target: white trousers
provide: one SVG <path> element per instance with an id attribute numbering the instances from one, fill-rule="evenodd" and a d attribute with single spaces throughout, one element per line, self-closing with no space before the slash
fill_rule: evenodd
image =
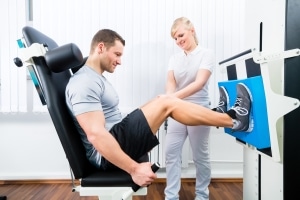
<path id="1" fill-rule="evenodd" d="M 165 200 L 179 200 L 179 192 L 181 185 L 181 174 L 182 152 L 182 148 L 187 137 L 189 138 L 189 140 L 193 155 L 193 159 L 196 169 L 196 176 L 195 193 L 197 200 L 209 200 L 209 192 L 208 187 L 210 183 L 211 177 L 211 171 L 209 149 L 209 138 L 210 126 L 187 126 L 180 123 L 170 118 L 169 117 L 168 122 L 167 133 L 165 142 L 166 152 L 165 150 L 166 158 L 166 187 L 164 192 L 165 194 Z"/>

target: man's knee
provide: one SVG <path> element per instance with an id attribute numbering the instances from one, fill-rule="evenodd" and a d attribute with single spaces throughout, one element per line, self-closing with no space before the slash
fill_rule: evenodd
<path id="1" fill-rule="evenodd" d="M 176 105 L 178 104 L 176 103 L 179 99 L 173 96 L 174 95 L 165 94 L 161 94 L 163 95 L 159 95 L 158 98 L 158 104 L 163 107 L 166 108 L 171 108 Z"/>
<path id="2" fill-rule="evenodd" d="M 158 95 L 157 98 L 159 98 L 160 101 L 164 101 L 169 102 L 169 101 L 177 99 L 177 98 L 172 95 L 168 94 L 160 94 L 162 95 Z"/>

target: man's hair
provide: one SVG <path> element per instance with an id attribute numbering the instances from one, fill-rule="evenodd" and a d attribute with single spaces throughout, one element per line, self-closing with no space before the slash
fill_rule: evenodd
<path id="1" fill-rule="evenodd" d="M 93 50 L 99 42 L 103 42 L 107 48 L 109 48 L 114 45 L 116 40 L 119 40 L 125 47 L 125 40 L 116 32 L 112 30 L 108 29 L 101 29 L 103 30 L 99 30 L 94 36 L 91 43 L 91 47 L 90 51 L 92 52 Z"/>

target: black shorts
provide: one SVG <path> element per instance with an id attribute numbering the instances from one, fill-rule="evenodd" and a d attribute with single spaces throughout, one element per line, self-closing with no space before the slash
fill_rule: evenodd
<path id="1" fill-rule="evenodd" d="M 153 134 L 145 117 L 143 113 L 140 109 L 136 109 L 125 117 L 122 121 L 116 124 L 111 128 L 109 132 L 113 135 L 118 142 L 122 150 L 135 161 L 139 161 L 139 159 L 147 153 L 154 147 L 159 144 L 157 137 Z M 114 169 L 117 168 L 103 157 L 102 156 L 101 164 L 101 168 L 104 170 Z"/>

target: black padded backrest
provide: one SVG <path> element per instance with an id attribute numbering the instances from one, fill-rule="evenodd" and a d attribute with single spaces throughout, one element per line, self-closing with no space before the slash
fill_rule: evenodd
<path id="1" fill-rule="evenodd" d="M 47 107 L 56 130 L 71 168 L 76 179 L 82 178 L 87 176 L 96 171 L 96 170 L 90 163 L 87 159 L 85 154 L 85 150 L 81 141 L 80 136 L 74 124 L 65 102 L 65 89 L 69 79 L 71 76 L 71 72 L 68 70 L 56 73 L 53 72 L 48 68 L 44 58 L 42 56 L 37 58 L 33 58 L 40 81 L 45 98 Z M 59 47 L 54 40 L 33 28 L 31 27 L 23 27 L 23 34 L 25 41 L 28 47 L 34 43 L 46 44 L 50 52 L 52 48 L 53 49 Z"/>

